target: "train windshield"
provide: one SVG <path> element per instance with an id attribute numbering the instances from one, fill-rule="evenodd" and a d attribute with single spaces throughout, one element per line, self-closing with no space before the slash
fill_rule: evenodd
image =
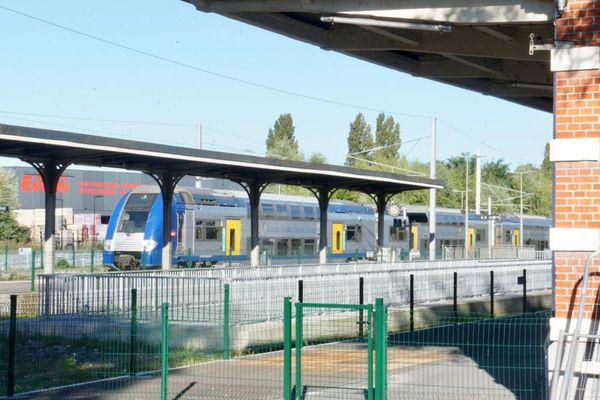
<path id="1" fill-rule="evenodd" d="M 144 233 L 146 222 L 152 205 L 157 195 L 158 194 L 154 194 L 132 193 L 129 197 L 121 215 L 118 226 L 118 231 L 130 234 L 133 233 Z"/>

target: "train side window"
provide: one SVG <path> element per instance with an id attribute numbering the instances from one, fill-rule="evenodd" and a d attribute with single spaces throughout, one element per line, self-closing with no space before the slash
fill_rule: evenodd
<path id="1" fill-rule="evenodd" d="M 485 231 L 482 229 L 477 229 L 476 232 L 476 241 L 484 241 L 486 239 L 485 236 Z"/>
<path id="2" fill-rule="evenodd" d="M 196 240 L 221 241 L 222 230 L 221 225 L 221 221 L 211 220 L 196 220 L 196 230 L 195 234 Z"/>
<path id="3" fill-rule="evenodd" d="M 262 215 L 259 217 L 264 218 L 273 218 L 275 215 L 275 209 L 273 204 L 271 203 L 262 203 L 261 206 Z"/>
<path id="4" fill-rule="evenodd" d="M 289 210 L 287 205 L 285 204 L 277 204 L 276 207 L 276 212 L 278 217 L 280 218 L 284 218 L 289 217 Z"/>
<path id="5" fill-rule="evenodd" d="M 221 239 L 222 230 L 220 226 L 218 226 L 217 221 L 206 221 L 206 240 L 215 240 L 220 241 Z"/>
<path id="6" fill-rule="evenodd" d="M 390 227 L 390 241 L 405 241 L 406 239 L 406 230 L 402 228 L 391 226 Z"/>
<path id="7" fill-rule="evenodd" d="M 288 255 L 288 240 L 286 239 L 280 240 L 282 239 L 278 240 L 277 241 L 277 255 L 281 255 L 285 256 Z"/>
<path id="8" fill-rule="evenodd" d="M 316 254 L 316 240 L 314 239 L 305 239 L 304 242 L 304 255 L 312 255 Z"/>
<path id="9" fill-rule="evenodd" d="M 205 236 L 204 235 L 204 221 L 196 221 L 196 231 L 195 236 L 196 240 L 204 240 Z"/>
<path id="10" fill-rule="evenodd" d="M 348 225 L 346 228 L 346 240 L 349 241 L 361 241 L 362 239 L 362 227 L 359 225 Z"/>
<path id="11" fill-rule="evenodd" d="M 291 245 L 292 255 L 303 255 L 302 240 L 300 239 L 291 239 Z"/>
<path id="12" fill-rule="evenodd" d="M 309 220 L 313 220 L 317 219 L 317 216 L 314 211 L 314 208 L 310 206 L 305 206 L 303 207 L 305 219 Z"/>
<path id="13" fill-rule="evenodd" d="M 292 219 L 298 220 L 302 219 L 302 210 L 300 206 L 295 205 L 291 205 L 290 207 Z"/>

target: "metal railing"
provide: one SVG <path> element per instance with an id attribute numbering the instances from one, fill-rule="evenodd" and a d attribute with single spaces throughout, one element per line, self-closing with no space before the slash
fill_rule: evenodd
<path id="1" fill-rule="evenodd" d="M 378 297 L 385 297 L 389 304 L 407 305 L 409 278 L 413 274 L 415 286 L 415 302 L 424 303 L 452 299 L 454 273 L 458 276 L 457 288 L 459 297 L 464 298 L 490 295 L 490 271 L 494 271 L 493 291 L 497 293 L 520 293 L 523 289 L 517 278 L 527 268 L 528 279 L 527 290 L 532 291 L 549 290 L 551 286 L 551 263 L 544 261 L 463 260 L 407 263 L 378 263 L 274 267 L 262 268 L 233 268 L 94 274 L 63 274 L 41 275 L 39 279 L 40 313 L 47 315 L 56 315 L 78 313 L 94 313 L 109 314 L 126 308 L 130 301 L 129 296 L 131 289 L 137 289 L 140 296 L 138 300 L 140 318 L 144 318 L 145 313 L 155 313 L 163 302 L 169 302 L 171 320 L 209 321 L 219 317 L 222 307 L 222 286 L 229 282 L 231 289 L 230 301 L 232 313 L 231 323 L 241 323 L 282 319 L 281 303 L 284 297 L 298 298 L 298 282 L 302 280 L 304 299 L 314 302 L 356 302 L 359 297 L 359 280 L 363 277 L 365 302 L 372 302 Z"/>

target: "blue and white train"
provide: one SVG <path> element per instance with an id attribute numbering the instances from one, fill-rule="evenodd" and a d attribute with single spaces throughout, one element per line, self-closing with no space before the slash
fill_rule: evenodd
<path id="1" fill-rule="evenodd" d="M 173 264 L 213 265 L 217 263 L 247 261 L 250 247 L 250 216 L 248 200 L 244 192 L 186 188 L 176 190 L 172 208 L 172 232 Z M 104 264 L 122 269 L 135 269 L 161 265 L 162 233 L 162 197 L 157 189 L 142 187 L 124 195 L 113 210 L 107 229 L 104 245 Z M 319 210 L 317 200 L 308 197 L 268 194 L 262 194 L 259 213 L 259 232 L 261 253 L 275 262 L 296 261 L 300 259 L 305 262 L 318 260 Z M 329 204 L 328 235 L 331 239 L 330 258 L 334 260 L 345 260 L 356 257 L 364 259 L 375 246 L 376 218 L 372 208 L 347 201 L 333 200 Z M 386 221 L 390 226 L 394 222 L 390 216 Z"/>
<path id="2" fill-rule="evenodd" d="M 223 263 L 245 263 L 249 260 L 250 237 L 250 214 L 248 198 L 245 192 L 189 188 L 176 189 L 171 212 L 172 264 L 182 265 L 207 266 Z M 157 187 L 140 187 L 122 196 L 112 213 L 107 229 L 104 245 L 104 264 L 116 269 L 140 269 L 158 267 L 161 263 L 162 239 L 162 199 Z M 319 208 L 315 198 L 264 193 L 261 197 L 259 216 L 260 251 L 264 263 L 269 258 L 273 263 L 300 262 L 317 262 L 319 243 Z M 371 258 L 376 247 L 377 217 L 372 207 L 342 200 L 331 200 L 328 211 L 329 258 L 333 261 Z M 428 247 L 427 207 L 410 206 L 403 216 L 393 217 L 386 214 L 384 222 L 385 246 L 407 254 L 409 250 L 425 253 Z M 443 248 L 464 246 L 464 214 L 454 209 L 437 209 L 437 250 L 441 255 Z M 547 218 L 527 216 L 524 225 L 526 244 L 540 250 L 547 247 L 548 229 L 552 222 Z M 513 216 L 503 216 L 494 226 L 495 245 L 518 245 L 519 221 Z M 488 224 L 472 215 L 467 236 L 469 247 L 485 247 L 489 239 Z M 413 222 L 408 228 L 406 214 Z"/>

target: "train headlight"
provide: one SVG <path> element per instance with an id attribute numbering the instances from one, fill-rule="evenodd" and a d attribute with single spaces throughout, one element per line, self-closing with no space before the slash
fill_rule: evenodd
<path id="1" fill-rule="evenodd" d="M 104 241 L 104 245 L 103 247 L 105 251 L 111 251 L 112 249 L 112 240 L 106 240 Z"/>
<path id="2" fill-rule="evenodd" d="M 157 242 L 153 240 L 146 240 L 144 241 L 143 242 L 143 246 L 142 248 L 143 252 L 150 252 L 157 246 Z"/>

